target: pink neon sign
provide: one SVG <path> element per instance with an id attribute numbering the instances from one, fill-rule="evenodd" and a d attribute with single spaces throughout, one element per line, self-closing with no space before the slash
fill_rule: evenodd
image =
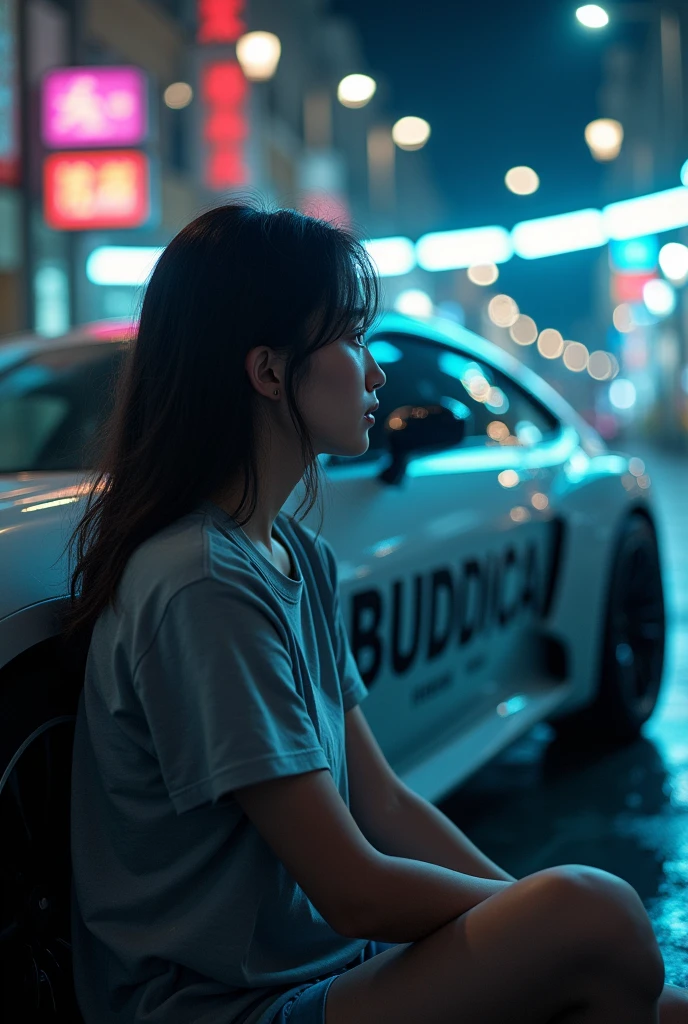
<path id="1" fill-rule="evenodd" d="M 108 146 L 137 145 L 144 141 L 148 131 L 145 75 L 139 68 L 97 66 L 61 68 L 50 71 L 44 76 L 42 92 L 42 135 L 45 145 L 54 148 L 89 146 Z"/>

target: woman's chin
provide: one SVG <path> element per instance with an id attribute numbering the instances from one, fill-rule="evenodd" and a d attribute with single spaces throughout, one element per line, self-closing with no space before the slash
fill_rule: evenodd
<path id="1" fill-rule="evenodd" d="M 341 444 L 332 444 L 326 447 L 326 454 L 346 458 L 351 458 L 359 456 L 365 453 L 369 447 L 369 440 L 366 432 L 363 436 L 345 445 Z"/>

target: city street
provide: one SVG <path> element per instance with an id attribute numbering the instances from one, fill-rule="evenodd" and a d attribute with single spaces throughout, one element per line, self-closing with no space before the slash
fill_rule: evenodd
<path id="1" fill-rule="evenodd" d="M 688 458 L 642 450 L 660 509 L 669 626 L 663 691 L 658 708 L 644 730 L 644 738 L 614 754 L 570 753 L 554 741 L 551 728 L 539 725 L 442 803 L 441 808 L 491 858 L 518 877 L 565 862 L 586 864 L 618 874 L 635 887 L 651 917 L 665 959 L 668 983 L 688 986 L 688 530 Z"/>
<path id="2" fill-rule="evenodd" d="M 688 3 L 423 4 L 375 0 L 0 0 L 0 742 L 0 1018 L 19 1022 L 192 1021 L 221 1024 L 308 1024 L 324 1018 L 329 975 L 351 966 L 360 942 L 351 907 L 368 902 L 341 874 L 355 853 L 341 802 L 370 836 L 389 777 L 370 735 L 402 782 L 442 810 L 488 857 L 519 880 L 549 867 L 582 864 L 627 880 L 644 902 L 665 959 L 667 983 L 688 988 Z M 502 984 L 484 1015 L 500 1022 L 537 1015 L 531 995 Z M 375 935 L 398 932 L 399 901 L 391 881 L 375 898 Z M 421 977 L 403 1003 L 408 1020 L 434 1017 Z M 371 975 L 359 972 L 340 1014 L 357 1020 Z M 649 495 L 658 530 L 634 513 Z M 555 723 L 588 702 L 592 713 Z M 435 1016 L 451 1016 L 441 989 Z M 428 872 L 415 872 L 420 903 Z"/>

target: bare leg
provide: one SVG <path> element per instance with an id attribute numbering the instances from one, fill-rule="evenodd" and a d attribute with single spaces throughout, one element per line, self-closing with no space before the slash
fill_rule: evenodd
<path id="1" fill-rule="evenodd" d="M 658 1003 L 664 980 L 664 967 L 650 922 L 635 891 L 619 878 L 594 869 L 575 865 L 539 872 L 519 881 L 424 938 L 390 949 L 337 977 L 328 990 L 325 1024 L 487 1024 L 564 1024 L 659 1024 Z"/>
<path id="2" fill-rule="evenodd" d="M 688 990 L 670 985 L 665 985 L 659 1003 L 659 1019 L 662 1024 L 688 1024 Z"/>

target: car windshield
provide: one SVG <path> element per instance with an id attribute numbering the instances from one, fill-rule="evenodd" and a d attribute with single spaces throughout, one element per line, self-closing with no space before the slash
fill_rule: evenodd
<path id="1" fill-rule="evenodd" d="M 85 470 L 91 467 L 96 454 L 93 447 L 95 433 L 109 412 L 112 404 L 114 383 L 126 346 L 120 343 L 75 345 L 42 351 L 6 369 L 0 364 L 0 473 Z"/>

